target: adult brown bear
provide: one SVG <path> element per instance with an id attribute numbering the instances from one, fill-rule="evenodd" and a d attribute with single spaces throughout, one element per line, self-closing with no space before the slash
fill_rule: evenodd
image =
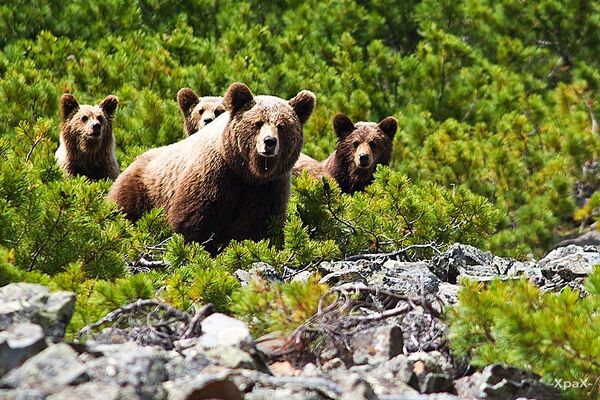
<path id="1" fill-rule="evenodd" d="M 312 177 L 321 178 L 325 176 L 335 179 L 344 193 L 351 193 L 362 190 L 373 181 L 373 174 L 378 164 L 387 165 L 391 159 L 393 139 L 397 129 L 397 120 L 393 117 L 384 118 L 380 123 L 366 122 L 358 122 L 354 124 L 345 114 L 339 114 L 334 117 L 333 124 L 338 140 L 335 150 L 326 160 L 319 162 L 306 155 L 301 154 L 293 169 L 294 175 L 299 176 L 305 169 Z"/>
<path id="2" fill-rule="evenodd" d="M 77 176 L 82 175 L 94 180 L 106 178 L 116 179 L 119 174 L 119 165 L 116 159 L 115 150 L 115 142 L 112 130 L 112 120 L 118 104 L 118 99 L 114 96 L 108 96 L 97 105 L 80 105 L 72 94 L 66 93 L 61 98 L 61 125 L 60 144 L 55 154 L 58 164 L 67 176 Z"/>
<path id="3" fill-rule="evenodd" d="M 193 135 L 177 143 L 148 151 L 137 158 L 119 177 L 108 196 L 124 211 L 129 219 L 136 220 L 145 212 L 154 207 L 162 207 L 172 228 L 186 239 L 203 243 L 208 250 L 214 253 L 231 240 L 259 239 L 266 238 L 270 219 L 283 217 L 289 200 L 292 168 L 298 157 L 303 143 L 303 127 L 314 109 L 316 98 L 310 91 L 302 91 L 289 101 L 271 96 L 254 96 L 246 85 L 234 82 L 228 89 L 224 97 L 225 113 L 204 128 L 201 135 Z"/>

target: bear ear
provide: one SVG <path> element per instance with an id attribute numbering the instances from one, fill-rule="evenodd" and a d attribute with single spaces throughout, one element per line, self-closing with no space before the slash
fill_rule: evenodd
<path id="1" fill-rule="evenodd" d="M 396 118 L 390 116 L 385 118 L 380 122 L 379 122 L 378 126 L 381 131 L 392 140 L 393 140 L 395 134 L 397 130 L 397 122 Z"/>
<path id="2" fill-rule="evenodd" d="M 303 125 L 306 123 L 313 111 L 316 103 L 316 96 L 311 91 L 303 90 L 294 97 L 287 102 L 294 110 Z"/>
<path id="3" fill-rule="evenodd" d="M 353 132 L 355 128 L 354 124 L 348 116 L 342 113 L 339 113 L 334 117 L 333 122 L 335 132 L 339 139 L 343 139 L 348 136 L 352 132 Z"/>
<path id="4" fill-rule="evenodd" d="M 245 108 L 251 108 L 254 104 L 254 97 L 251 91 L 245 84 L 237 82 L 230 85 L 225 94 L 223 101 L 225 108 L 233 115 Z"/>
<path id="5" fill-rule="evenodd" d="M 61 107 L 61 117 L 64 122 L 69 119 L 73 114 L 79 110 L 79 105 L 77 101 L 73 95 L 69 93 L 64 93 L 60 99 Z"/>
<path id="6" fill-rule="evenodd" d="M 100 102 L 99 106 L 108 117 L 108 118 L 112 118 L 115 112 L 118 105 L 118 99 L 115 95 L 110 95 Z"/>
<path id="7" fill-rule="evenodd" d="M 181 111 L 184 116 L 188 116 L 196 105 L 199 103 L 199 98 L 196 94 L 192 89 L 186 87 L 179 90 L 177 94 L 177 100 Z"/>

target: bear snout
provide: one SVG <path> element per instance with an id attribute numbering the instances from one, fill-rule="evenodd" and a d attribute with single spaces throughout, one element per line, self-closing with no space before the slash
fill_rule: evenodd
<path id="1" fill-rule="evenodd" d="M 277 155 L 279 150 L 279 141 L 276 135 L 273 134 L 273 130 L 269 127 L 265 125 L 262 126 L 257 142 L 257 150 L 260 155 L 264 157 L 273 157 Z"/>
<path id="2" fill-rule="evenodd" d="M 203 121 L 204 125 L 206 125 L 210 123 L 214 120 L 214 118 L 210 118 L 210 117 L 208 118 L 204 118 Z"/>
<path id="3" fill-rule="evenodd" d="M 354 160 L 356 165 L 360 168 L 366 169 L 371 167 L 373 159 L 369 145 L 365 143 L 361 143 L 357 148 L 354 155 Z"/>
<path id="4" fill-rule="evenodd" d="M 91 126 L 92 132 L 92 136 L 96 136 L 94 137 L 100 136 L 101 132 L 101 125 L 98 121 L 94 121 Z"/>
<path id="5" fill-rule="evenodd" d="M 359 155 L 359 164 L 361 167 L 365 167 L 369 166 L 370 162 L 370 158 L 368 154 L 363 153 Z"/>
<path id="6" fill-rule="evenodd" d="M 277 145 L 277 140 L 275 137 L 271 136 L 268 136 L 263 139 L 263 140 L 265 144 L 265 149 L 271 151 L 275 149 Z"/>

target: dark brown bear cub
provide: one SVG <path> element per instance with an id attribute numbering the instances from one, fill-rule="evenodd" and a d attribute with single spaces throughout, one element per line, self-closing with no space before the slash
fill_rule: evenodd
<path id="1" fill-rule="evenodd" d="M 387 117 L 377 124 L 372 122 L 358 122 L 354 124 L 345 114 L 337 114 L 333 121 L 334 129 L 338 138 L 338 142 L 335 150 L 326 160 L 319 162 L 306 155 L 302 154 L 294 167 L 294 175 L 298 175 L 305 170 L 312 176 L 318 178 L 325 176 L 335 179 L 344 193 L 352 193 L 362 190 L 373 181 L 373 174 L 378 164 L 387 165 L 391 159 L 393 139 L 397 129 L 397 120 L 392 117 Z"/>
<path id="2" fill-rule="evenodd" d="M 177 94 L 177 99 L 180 110 L 184 118 L 184 131 L 186 136 L 190 136 L 214 120 L 225 111 L 223 103 L 223 97 L 210 96 L 198 97 L 192 89 L 188 88 L 181 88 Z"/>
<path id="3" fill-rule="evenodd" d="M 96 106 L 90 105 L 80 105 L 72 94 L 66 93 L 61 98 L 61 126 L 60 145 L 55 155 L 59 165 L 67 176 L 77 176 L 82 175 L 94 180 L 106 178 L 116 179 L 119 174 L 119 167 L 115 154 L 115 144 L 111 121 L 118 104 L 118 99 L 114 96 L 108 96 Z"/>
<path id="4" fill-rule="evenodd" d="M 135 220 L 152 207 L 162 207 L 170 226 L 187 240 L 203 243 L 209 252 L 216 253 L 231 240 L 258 240 L 267 237 L 270 219 L 285 216 L 290 193 L 292 167 L 298 158 L 303 142 L 303 127 L 315 107 L 315 97 L 310 91 L 302 91 L 289 101 L 271 96 L 254 96 L 245 84 L 235 83 L 229 87 L 224 97 L 225 113 L 204 128 L 201 134 L 193 135 L 174 144 L 148 151 L 137 158 L 119 177 L 108 196 L 125 212 L 129 219 Z"/>

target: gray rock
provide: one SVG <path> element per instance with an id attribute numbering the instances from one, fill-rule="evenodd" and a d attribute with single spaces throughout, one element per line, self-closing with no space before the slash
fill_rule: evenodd
<path id="1" fill-rule="evenodd" d="M 219 346 L 207 349 L 205 354 L 220 365 L 228 368 L 237 369 L 250 369 L 269 373 L 268 368 L 264 362 L 258 357 L 254 357 L 248 353 L 235 346 L 224 346 Z"/>
<path id="2" fill-rule="evenodd" d="M 453 245 L 443 254 L 433 259 L 431 267 L 433 272 L 443 281 L 451 283 L 456 283 L 460 276 L 473 280 L 483 281 L 487 281 L 497 276 L 503 276 L 508 277 L 507 272 L 512 269 L 518 269 L 525 265 L 525 264 L 515 260 L 497 257 L 490 253 L 483 251 L 472 246 L 457 243 Z"/>
<path id="3" fill-rule="evenodd" d="M 427 393 L 452 392 L 454 388 L 453 381 L 452 377 L 444 374 L 434 373 L 429 373 L 420 381 L 419 388 L 420 393 Z"/>
<path id="4" fill-rule="evenodd" d="M 83 399 L 106 400 L 132 400 L 139 399 L 132 387 L 121 387 L 114 385 L 101 383 L 89 382 L 73 387 L 69 387 L 58 393 L 48 396 L 45 400 L 79 400 Z"/>
<path id="5" fill-rule="evenodd" d="M 568 245 L 570 246 L 558 248 L 552 251 L 537 263 L 545 276 L 549 278 L 556 274 L 560 275 L 563 279 L 573 279 L 579 277 L 584 277 L 590 274 L 594 266 L 600 264 L 600 252 L 597 247 L 589 246 L 584 247 L 573 245 Z"/>
<path id="6" fill-rule="evenodd" d="M 244 397 L 242 393 L 231 379 L 229 373 L 223 372 L 222 373 L 211 375 L 200 375 L 189 379 L 183 380 L 165 382 L 163 386 L 168 394 L 168 400 L 185 400 L 208 399 L 237 400 L 242 400 Z"/>
<path id="7" fill-rule="evenodd" d="M 573 237 L 563 239 L 554 246 L 554 249 L 571 245 L 584 246 L 600 246 L 600 232 L 594 228 L 593 230 L 584 233 Z"/>
<path id="8" fill-rule="evenodd" d="M 47 394 L 54 393 L 61 390 L 66 386 L 80 383 L 90 379 L 83 364 L 79 360 L 77 354 L 69 345 L 62 343 L 51 346 L 28 360 L 20 367 L 11 371 L 0 380 L 0 385 L 3 387 L 25 389 L 33 389 Z"/>
<path id="9" fill-rule="evenodd" d="M 424 294 L 427 296 L 435 295 L 438 291 L 440 280 L 435 274 L 430 271 L 428 262 L 404 262 L 389 260 L 383 264 L 383 274 L 374 274 L 367 280 L 368 284 L 387 289 L 396 291 L 406 295 L 418 296 Z"/>
<path id="10" fill-rule="evenodd" d="M 12 325 L 7 330 L 0 332 L 0 377 L 10 370 L 19 366 L 28 359 L 46 348 L 46 342 L 42 328 L 38 325 L 25 322 Z"/>
<path id="11" fill-rule="evenodd" d="M 323 262 L 319 264 L 319 271 L 323 276 L 319 282 L 332 286 L 349 282 L 359 282 L 366 283 L 366 276 L 378 270 L 380 268 L 370 268 L 377 264 L 362 260 L 354 262 L 341 261 L 335 262 Z"/>
<path id="12" fill-rule="evenodd" d="M 294 282 L 306 282 L 313 276 L 313 272 L 306 270 L 307 271 L 302 271 L 294 275 L 291 281 Z"/>
<path id="13" fill-rule="evenodd" d="M 89 375 L 93 381 L 106 384 L 117 384 L 123 387 L 132 387 L 139 398 L 146 399 L 160 398 L 164 395 L 162 385 L 169 377 L 166 367 L 172 358 L 172 354 L 157 347 L 149 347 L 139 346 L 133 343 L 118 344 L 97 346 L 94 350 L 103 354 L 103 356 L 86 362 L 85 366 Z"/>
<path id="14" fill-rule="evenodd" d="M 52 292 L 44 286 L 35 284 L 23 283 L 12 283 L 0 288 L 0 331 L 8 329 L 12 325 L 21 322 L 30 322 L 41 326 L 47 336 L 60 338 L 64 337 L 65 329 L 73 314 L 75 303 L 75 294 L 70 292 Z"/>
<path id="15" fill-rule="evenodd" d="M 353 350 L 352 358 L 355 364 L 375 364 L 385 362 L 396 356 L 402 352 L 403 344 L 403 336 L 400 327 L 396 325 L 383 325 L 385 326 L 376 327 L 364 330 L 354 335 L 351 340 L 351 346 Z"/>
<path id="16" fill-rule="evenodd" d="M 398 355 L 389 361 L 374 368 L 367 365 L 356 367 L 351 367 L 349 371 L 360 374 L 371 386 L 378 396 L 391 395 L 413 395 L 419 393 L 416 389 L 410 386 L 417 386 L 418 382 L 413 371 L 413 363 L 404 355 Z M 343 370 L 335 370 L 334 379 L 338 379 L 348 373 Z"/>
<path id="17" fill-rule="evenodd" d="M 552 400 L 557 400 L 561 398 L 560 392 L 555 388 L 540 382 L 538 376 L 515 368 L 497 364 L 487 366 L 480 374 L 479 372 L 467 377 L 462 378 L 455 381 L 455 388 L 460 398 L 466 398 L 491 399 L 498 400 L 524 398 Z"/>
<path id="18" fill-rule="evenodd" d="M 256 388 L 251 392 L 246 394 L 244 398 L 246 400 L 331 400 L 332 398 L 324 396 L 322 393 L 317 392 L 292 390 L 288 388 L 281 388 L 277 389 L 271 388 Z"/>
<path id="19" fill-rule="evenodd" d="M 239 269 L 235 271 L 235 274 L 242 286 L 246 286 L 254 279 L 263 279 L 269 282 L 282 282 L 283 278 L 275 268 L 268 264 L 263 262 L 256 262 L 251 265 L 250 269 L 246 270 Z"/>
<path id="20" fill-rule="evenodd" d="M 47 397 L 45 394 L 36 390 L 28 389 L 24 389 L 6 390 L 0 389 L 0 400 L 43 400 Z"/>
<path id="21" fill-rule="evenodd" d="M 444 305 L 451 305 L 456 304 L 458 300 L 457 298 L 459 287 L 458 285 L 453 284 L 445 282 L 440 282 L 437 296 L 443 301 Z"/>
<path id="22" fill-rule="evenodd" d="M 220 313 L 214 313 L 203 320 L 201 324 L 203 333 L 197 340 L 196 345 L 201 347 L 208 348 L 219 346 L 236 346 L 243 349 L 249 346 L 254 348 L 254 343 L 248 327 L 244 322 Z"/>
<path id="23" fill-rule="evenodd" d="M 377 400 L 378 398 L 370 384 L 366 381 L 358 374 L 350 374 L 346 375 L 341 384 L 342 388 L 342 392 L 340 400 Z"/>

